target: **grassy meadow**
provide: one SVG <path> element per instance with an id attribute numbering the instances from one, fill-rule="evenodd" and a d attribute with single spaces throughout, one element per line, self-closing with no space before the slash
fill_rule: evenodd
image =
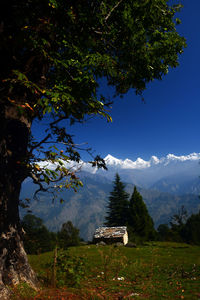
<path id="1" fill-rule="evenodd" d="M 37 293 L 33 291 L 25 285 L 16 288 L 13 299 L 58 299 L 62 300 L 67 299 L 169 299 L 200 299 L 200 247 L 177 243 L 165 242 L 153 242 L 136 248 L 105 246 L 88 245 L 77 247 L 71 247 L 67 252 L 67 257 L 63 251 L 58 265 L 53 267 L 54 252 L 50 252 L 38 255 L 30 255 L 29 258 L 30 263 L 37 274 L 40 282 L 41 288 Z M 52 282 L 53 273 L 53 269 L 55 276 Z M 66 260 L 72 263 L 67 265 Z M 66 265 L 68 270 L 66 274 L 65 270 Z M 75 278 L 71 282 L 70 278 Z"/>

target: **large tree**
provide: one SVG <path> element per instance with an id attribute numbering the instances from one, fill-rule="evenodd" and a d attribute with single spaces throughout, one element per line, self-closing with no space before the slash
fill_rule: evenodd
<path id="1" fill-rule="evenodd" d="M 38 186 L 40 191 L 45 191 L 50 183 L 65 176 L 69 179 L 65 183 L 65 187 L 75 186 L 79 183 L 72 169 L 67 169 L 63 164 L 63 160 L 80 161 L 80 154 L 69 133 L 65 125 L 84 121 L 87 116 L 96 115 L 102 115 L 111 120 L 107 112 L 110 102 L 99 91 L 99 78 L 103 77 L 107 79 L 108 84 L 115 87 L 116 95 L 122 95 L 132 88 L 140 95 L 145 88 L 147 83 L 155 79 L 161 79 L 168 71 L 170 67 L 176 67 L 178 63 L 178 55 L 182 52 L 186 41 L 176 32 L 176 24 L 180 22 L 175 17 L 175 13 L 180 9 L 180 5 L 170 5 L 167 0 L 105 0 L 101 1 L 87 0 L 21 0 L 3 1 L 1 8 L 0 33 L 1 74 L 0 79 L 0 199 L 0 282 L 1 298 L 5 297 L 8 292 L 6 284 L 16 284 L 23 280 L 36 287 L 36 279 L 28 264 L 22 241 L 22 230 L 20 225 L 18 209 L 21 184 L 26 177 L 30 176 Z M 31 135 L 31 127 L 33 120 L 41 120 L 48 115 L 49 125 L 42 140 L 35 140 Z M 41 159 L 57 163 L 56 170 L 45 168 L 45 163 L 37 164 Z M 62 149 L 58 147 L 53 151 L 45 146 L 53 142 L 62 144 Z M 104 166 L 104 162 L 98 157 L 93 159 L 93 165 Z M 55 184 L 56 188 L 60 188 L 60 184 Z"/>
<path id="2" fill-rule="evenodd" d="M 132 238 L 136 239 L 145 240 L 151 240 L 155 237 L 155 233 L 154 224 L 152 219 L 148 212 L 148 210 L 146 206 L 140 193 L 138 192 L 136 187 L 134 187 L 134 190 L 132 195 L 130 199 L 129 207 L 128 222 L 128 226 L 129 234 L 130 234 Z"/>
<path id="3" fill-rule="evenodd" d="M 121 181 L 120 177 L 117 173 L 113 184 L 113 189 L 110 194 L 107 208 L 108 208 L 107 212 L 107 216 L 105 217 L 106 223 L 105 221 L 105 225 L 110 226 L 123 226 L 127 225 L 128 217 L 128 207 L 129 203 L 128 200 L 129 196 L 127 192 L 126 194 L 125 187 L 125 186 Z"/>

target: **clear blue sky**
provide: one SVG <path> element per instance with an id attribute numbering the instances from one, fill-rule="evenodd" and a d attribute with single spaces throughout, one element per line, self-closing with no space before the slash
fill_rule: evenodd
<path id="1" fill-rule="evenodd" d="M 145 104 L 141 102 L 140 98 L 135 95 L 134 91 L 130 91 L 123 99 L 117 98 L 114 103 L 111 115 L 113 119 L 113 123 L 107 123 L 105 119 L 97 118 L 89 121 L 83 125 L 75 125 L 69 130 L 77 136 L 76 141 L 81 142 L 87 142 L 97 153 L 104 157 L 109 153 L 116 157 L 124 159 L 127 158 L 135 160 L 138 156 L 148 160 L 153 155 L 160 157 L 170 153 L 177 155 L 183 155 L 195 152 L 200 152 L 200 100 L 200 30 L 200 20 L 199 16 L 200 8 L 200 0 L 183 0 L 184 7 L 181 12 L 177 16 L 182 20 L 182 24 L 177 27 L 177 30 L 186 38 L 188 46 L 180 57 L 180 66 L 172 70 L 164 77 L 162 81 L 156 81 L 148 85 L 147 89 L 144 94 L 145 100 Z M 111 90 L 104 85 L 102 87 L 108 95 L 111 94 Z M 39 129 L 34 126 L 35 130 Z"/>

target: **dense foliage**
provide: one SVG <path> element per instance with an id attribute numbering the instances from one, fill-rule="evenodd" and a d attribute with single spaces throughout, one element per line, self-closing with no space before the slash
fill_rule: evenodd
<path id="1" fill-rule="evenodd" d="M 113 190 L 110 194 L 109 198 L 109 202 L 107 208 L 108 208 L 107 215 L 104 220 L 106 220 L 105 225 L 110 226 L 123 226 L 127 224 L 128 208 L 129 203 L 128 202 L 129 195 L 125 192 L 125 185 L 122 183 L 118 174 L 116 174 L 114 183 L 112 184 L 114 185 Z"/>
<path id="2" fill-rule="evenodd" d="M 22 224 L 22 226 L 25 232 L 24 239 L 24 245 L 25 249 L 28 254 L 38 254 L 44 252 L 50 251 L 54 249 L 56 241 L 56 235 L 53 233 L 48 231 L 48 230 L 43 223 L 42 219 L 39 218 L 31 214 L 28 214 L 23 217 Z"/>
<path id="3" fill-rule="evenodd" d="M 110 226 L 127 226 L 128 228 L 129 240 L 139 242 L 147 240 L 151 240 L 155 239 L 155 233 L 154 224 L 152 219 L 149 214 L 146 206 L 140 193 L 138 192 L 136 187 L 135 187 L 132 195 L 129 201 L 129 195 L 125 191 L 125 185 L 121 181 L 120 176 L 116 173 L 113 190 L 110 194 L 108 205 L 108 209 L 107 213 L 105 225 Z"/>
<path id="4" fill-rule="evenodd" d="M 21 224 L 25 232 L 24 237 L 24 245 L 25 251 L 29 254 L 37 254 L 54 250 L 58 246 L 63 249 L 67 249 L 70 246 L 76 246 L 80 244 L 79 230 L 76 227 L 75 228 L 70 220 L 62 225 L 61 231 L 57 232 L 50 232 L 43 223 L 42 219 L 37 217 L 32 214 L 26 214 L 23 218 Z"/>
<path id="5" fill-rule="evenodd" d="M 196 214 L 192 214 L 192 215 L 188 217 L 186 211 L 183 206 L 180 211 L 172 217 L 172 222 L 171 220 L 170 225 L 166 224 L 160 224 L 157 230 L 158 232 L 158 239 L 162 241 L 169 241 L 184 242 L 192 244 L 200 245 L 200 211 Z"/>
<path id="6" fill-rule="evenodd" d="M 134 190 L 129 203 L 128 223 L 129 235 L 130 239 L 153 240 L 155 239 L 155 233 L 154 224 L 152 219 L 148 212 L 147 208 L 140 193 L 138 192 L 136 187 L 134 187 Z"/>

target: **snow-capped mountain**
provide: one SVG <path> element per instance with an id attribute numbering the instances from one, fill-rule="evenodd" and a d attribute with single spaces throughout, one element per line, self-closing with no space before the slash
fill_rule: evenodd
<path id="1" fill-rule="evenodd" d="M 97 169 L 93 170 L 91 169 L 92 172 L 104 176 L 109 179 L 113 179 L 116 172 L 118 172 L 122 180 L 130 183 L 135 184 L 144 188 L 152 188 L 160 190 L 164 189 L 166 192 L 168 184 L 171 186 L 170 191 L 179 193 L 186 192 L 186 186 L 188 187 L 187 191 L 188 193 L 193 192 L 197 193 L 200 192 L 200 180 L 199 178 L 200 174 L 200 167 L 199 163 L 200 159 L 200 153 L 194 153 L 187 155 L 177 156 L 173 154 L 169 154 L 165 157 L 160 158 L 153 156 L 148 160 L 146 161 L 141 158 L 138 158 L 134 161 L 127 159 L 124 160 L 116 158 L 109 154 L 104 159 L 108 167 L 108 171 L 98 170 Z M 196 183 L 194 188 L 194 181 Z M 87 171 L 91 171 L 88 168 Z M 176 184 L 176 187 L 172 186 Z M 197 189 L 196 185 L 199 185 Z"/>
<path id="2" fill-rule="evenodd" d="M 115 157 L 109 154 L 104 158 L 108 169 L 108 171 L 92 167 L 91 164 L 82 161 L 78 164 L 74 162 L 62 162 L 68 167 L 83 171 L 95 175 L 95 174 L 103 176 L 110 180 L 113 180 L 116 173 L 119 173 L 122 180 L 128 183 L 134 184 L 143 188 L 150 188 L 157 189 L 160 191 L 168 191 L 168 186 L 170 186 L 169 192 L 177 193 L 179 194 L 184 192 L 191 193 L 200 193 L 200 167 L 199 163 L 200 159 L 200 153 L 192 153 L 188 155 L 177 156 L 173 154 L 169 154 L 165 157 L 158 158 L 157 156 L 153 156 L 147 161 L 139 157 L 135 161 L 128 159 L 123 160 Z M 48 168 L 56 168 L 55 164 L 45 162 L 41 162 L 41 166 L 48 166 Z"/>
<path id="3" fill-rule="evenodd" d="M 189 193 L 193 193 L 197 194 L 200 193 L 200 167 L 199 163 L 200 159 L 200 153 L 190 153 L 192 154 L 177 156 L 173 154 L 168 154 L 167 156 L 159 158 L 157 156 L 153 156 L 147 161 L 139 157 L 135 161 L 128 159 L 123 160 L 115 157 L 109 154 L 104 158 L 108 169 L 108 171 L 92 167 L 91 164 L 81 161 L 79 164 L 74 162 L 62 162 L 68 167 L 83 171 L 95 175 L 100 175 L 110 180 L 113 180 L 116 173 L 118 173 L 123 181 L 129 183 L 134 184 L 143 188 L 152 188 L 156 190 L 178 194 Z M 40 166 L 47 166 L 52 169 L 56 168 L 56 164 L 45 162 L 41 162 Z"/>
<path id="4" fill-rule="evenodd" d="M 131 159 L 126 159 L 124 160 L 118 159 L 109 154 L 104 158 L 104 159 L 107 165 L 110 166 L 117 166 L 122 168 L 123 169 L 141 169 L 146 168 L 150 166 L 150 161 L 146 161 L 138 157 L 136 161 L 129 160 Z M 155 159 L 157 159 L 156 156 Z"/>
<path id="5" fill-rule="evenodd" d="M 141 158 L 140 157 L 135 160 L 137 161 L 133 161 L 129 159 L 125 159 L 125 160 L 118 159 L 109 154 L 104 158 L 104 159 L 109 166 L 117 166 L 122 168 L 123 169 L 142 169 L 151 167 L 155 165 L 161 164 L 166 166 L 167 165 L 172 162 L 178 162 L 195 161 L 199 161 L 200 159 L 200 153 L 194 153 L 184 156 L 177 156 L 173 154 L 169 154 L 165 157 L 159 158 L 155 156 L 152 156 L 149 161 L 146 161 Z"/>

